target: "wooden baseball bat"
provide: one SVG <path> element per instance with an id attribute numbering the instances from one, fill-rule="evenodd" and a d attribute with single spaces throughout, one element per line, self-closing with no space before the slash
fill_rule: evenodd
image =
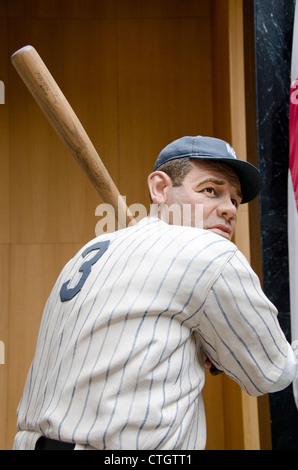
<path id="1" fill-rule="evenodd" d="M 102 198 L 104 202 L 112 205 L 120 227 L 126 227 L 128 223 L 133 224 L 135 221 L 126 205 L 124 198 L 122 197 L 77 116 L 57 84 L 43 61 L 37 52 L 32 46 L 28 45 L 16 51 L 11 57 L 12 63 L 27 87 L 44 113 L 48 120 L 89 178 Z"/>

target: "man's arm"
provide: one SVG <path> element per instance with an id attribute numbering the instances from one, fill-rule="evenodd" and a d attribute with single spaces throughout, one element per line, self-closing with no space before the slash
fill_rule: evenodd
<path id="1" fill-rule="evenodd" d="M 290 384 L 294 377 L 296 365 L 293 352 L 284 335 L 277 320 L 277 310 L 263 292 L 258 278 L 243 255 L 238 250 L 227 264 L 211 287 L 200 313 L 200 320 L 198 326 L 202 346 L 211 362 L 217 369 L 222 370 L 242 387 L 248 394 L 256 396 L 283 389 Z"/>
<path id="2" fill-rule="evenodd" d="M 285 367 L 280 377 L 279 378 L 271 388 L 269 392 L 271 393 L 276 392 L 282 390 L 292 383 L 296 375 L 296 362 L 294 353 L 291 346 L 289 344 L 288 346 L 288 353 Z"/>

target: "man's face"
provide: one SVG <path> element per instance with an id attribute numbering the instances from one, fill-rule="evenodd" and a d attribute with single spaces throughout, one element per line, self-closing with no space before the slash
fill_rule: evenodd
<path id="1" fill-rule="evenodd" d="M 178 204 L 181 208 L 185 205 L 191 205 L 193 209 L 197 205 L 202 208 L 202 219 L 200 223 L 201 228 L 209 230 L 226 238 L 231 240 L 235 230 L 237 218 L 237 211 L 242 199 L 239 180 L 234 171 L 224 165 L 220 165 L 220 168 L 214 167 L 205 162 L 201 162 L 194 160 L 192 161 L 193 169 L 186 176 L 181 186 L 177 187 L 169 186 L 167 196 L 167 205 Z M 193 210 L 189 225 L 194 226 L 198 226 Z"/>

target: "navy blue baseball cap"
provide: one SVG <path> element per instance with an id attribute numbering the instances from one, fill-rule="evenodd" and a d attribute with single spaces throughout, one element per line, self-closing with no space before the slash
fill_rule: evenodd
<path id="1" fill-rule="evenodd" d="M 227 142 L 213 137 L 197 136 L 185 136 L 167 145 L 160 153 L 156 161 L 154 168 L 154 172 L 163 164 L 173 160 L 187 157 L 191 159 L 196 159 L 217 161 L 225 164 L 231 168 L 237 175 L 240 182 L 242 195 L 243 195 L 242 204 L 249 202 L 259 194 L 262 182 L 261 175 L 258 169 L 250 163 L 243 160 L 239 160 L 235 151 Z"/>

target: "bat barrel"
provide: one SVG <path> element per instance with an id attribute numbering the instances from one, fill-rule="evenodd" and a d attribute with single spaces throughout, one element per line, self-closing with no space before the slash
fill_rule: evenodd
<path id="1" fill-rule="evenodd" d="M 135 222 L 117 188 L 77 116 L 39 55 L 35 49 L 31 46 L 25 46 L 14 53 L 11 58 L 13 65 L 54 129 L 87 175 L 105 203 L 111 204 L 114 207 L 119 226 L 124 227 L 126 224 Z"/>

